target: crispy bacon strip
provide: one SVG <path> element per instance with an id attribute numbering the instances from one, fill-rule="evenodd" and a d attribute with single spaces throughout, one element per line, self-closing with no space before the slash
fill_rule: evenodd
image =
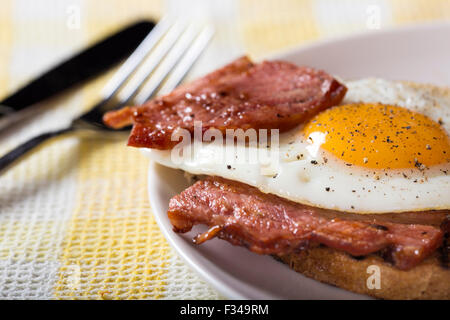
<path id="1" fill-rule="evenodd" d="M 355 256 L 361 256 L 377 252 L 381 253 L 399 269 L 407 270 L 415 266 L 441 246 L 444 234 L 438 226 L 394 223 L 375 219 L 357 221 L 331 218 L 333 211 L 298 204 L 271 194 L 265 194 L 253 187 L 237 182 L 215 177 L 210 177 L 198 182 L 170 200 L 168 215 L 176 232 L 187 232 L 196 224 L 205 224 L 213 228 L 206 234 L 198 237 L 200 243 L 217 236 L 237 245 L 242 245 L 259 254 L 286 254 L 314 244 L 323 244 L 335 249 L 341 250 Z"/>
<path id="2" fill-rule="evenodd" d="M 194 132 L 194 121 L 201 121 L 203 131 L 214 127 L 224 132 L 227 129 L 279 129 L 285 131 L 297 125 L 306 119 L 329 107 L 336 105 L 342 100 L 346 92 L 347 88 L 325 72 L 306 67 L 300 67 L 287 62 L 277 61 L 255 64 L 247 57 L 242 57 L 228 65 L 197 80 L 176 89 L 171 94 L 152 100 L 141 107 L 127 107 L 118 111 L 109 112 L 104 117 L 104 123 L 113 128 L 118 128 L 134 124 L 128 143 L 130 146 L 160 149 L 172 149 L 179 141 L 171 141 L 171 136 L 175 129 L 182 128 Z"/>

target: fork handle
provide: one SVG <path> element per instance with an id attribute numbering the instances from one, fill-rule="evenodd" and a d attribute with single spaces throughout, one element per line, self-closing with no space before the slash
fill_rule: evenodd
<path id="1" fill-rule="evenodd" d="M 74 130 L 73 126 L 65 129 L 44 133 L 39 135 L 23 143 L 12 150 L 0 158 L 0 176 L 5 173 L 8 169 L 20 161 L 21 158 L 30 151 L 42 143 L 51 138 Z"/>

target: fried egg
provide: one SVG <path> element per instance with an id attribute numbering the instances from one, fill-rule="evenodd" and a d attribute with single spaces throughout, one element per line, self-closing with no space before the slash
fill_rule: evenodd
<path id="1" fill-rule="evenodd" d="M 364 79 L 345 83 L 349 90 L 342 104 L 328 109 L 318 114 L 307 122 L 287 132 L 280 134 L 276 149 L 273 144 L 247 145 L 241 144 L 230 150 L 217 143 L 203 143 L 195 148 L 189 158 L 179 162 L 174 161 L 172 151 L 143 149 L 144 153 L 151 159 L 163 165 L 180 169 L 192 174 L 214 175 L 252 185 L 267 193 L 271 193 L 293 201 L 317 207 L 355 213 L 378 213 L 450 209 L 450 91 L 430 86 L 376 79 Z M 268 162 L 249 161 L 248 154 L 263 151 L 268 152 L 276 151 L 275 158 L 270 156 Z"/>

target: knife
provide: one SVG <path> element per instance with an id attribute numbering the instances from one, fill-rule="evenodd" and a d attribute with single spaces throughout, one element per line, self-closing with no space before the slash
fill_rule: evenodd
<path id="1" fill-rule="evenodd" d="M 24 113 L 20 111 L 31 109 L 34 104 L 43 100 L 51 97 L 75 85 L 102 73 L 132 53 L 153 28 L 155 24 L 150 21 L 140 21 L 126 27 L 118 32 L 83 50 L 57 65 L 0 102 L 0 130 L 12 123 L 18 121 L 18 115 Z"/>

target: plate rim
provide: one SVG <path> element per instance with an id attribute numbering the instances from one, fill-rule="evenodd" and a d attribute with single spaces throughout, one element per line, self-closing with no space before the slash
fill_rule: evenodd
<path id="1" fill-rule="evenodd" d="M 349 34 L 340 34 L 315 40 L 309 40 L 302 44 L 298 45 L 294 45 L 263 56 L 259 60 L 267 60 L 278 59 L 290 55 L 317 49 L 323 46 L 327 46 L 336 42 L 354 41 L 362 38 L 379 37 L 387 34 L 391 34 L 407 32 L 412 32 L 422 30 L 446 28 L 450 30 L 450 21 L 441 20 L 443 21 L 435 21 L 423 22 L 412 24 L 407 24 L 399 26 L 391 26 L 372 30 L 368 29 L 363 31 L 356 31 Z"/>
<path id="2" fill-rule="evenodd" d="M 157 177 L 157 171 L 156 167 L 158 164 L 151 160 L 149 162 L 147 180 L 148 178 L 148 195 L 153 215 L 162 233 L 170 245 L 183 260 L 209 284 L 215 288 L 220 294 L 230 299 L 242 300 L 249 299 L 223 281 L 221 281 L 203 268 L 197 263 L 193 261 L 192 257 L 183 250 L 179 250 L 179 245 L 184 246 L 181 239 L 175 238 L 179 236 L 169 228 L 167 228 L 160 214 L 155 214 L 154 204 L 158 202 L 155 198 L 157 193 L 152 190 L 152 185 L 151 180 Z"/>

